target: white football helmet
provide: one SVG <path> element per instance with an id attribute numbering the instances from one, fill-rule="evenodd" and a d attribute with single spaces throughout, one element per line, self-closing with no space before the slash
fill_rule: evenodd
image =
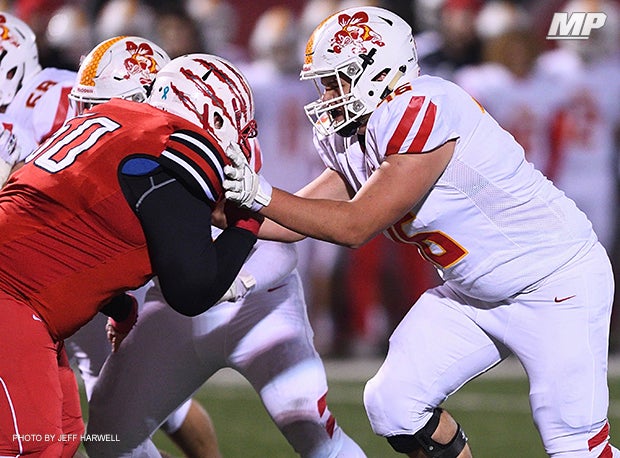
<path id="1" fill-rule="evenodd" d="M 149 40 L 134 36 L 118 36 L 104 41 L 95 47 L 83 60 L 78 70 L 76 82 L 69 95 L 69 99 L 73 105 L 76 114 L 81 114 L 91 106 L 105 102 L 113 98 L 120 98 L 142 102 L 146 100 L 151 85 L 158 71 L 170 61 L 169 55 L 157 45 Z"/>
<path id="2" fill-rule="evenodd" d="M 321 133 L 328 135 L 335 133 L 348 137 L 357 131 L 362 116 L 372 113 L 381 100 L 400 84 L 417 76 L 419 72 L 416 47 L 411 28 L 402 18 L 387 10 L 375 7 L 354 7 L 336 13 L 329 17 L 316 28 L 307 43 L 304 63 L 300 76 L 302 80 L 314 80 L 321 94 L 320 78 L 336 76 L 342 96 L 324 101 L 321 97 L 316 101 L 305 106 L 305 110 L 310 120 Z M 342 77 L 351 83 L 351 91 L 346 94 L 342 93 Z M 334 117 L 331 113 L 338 113 L 338 118 Z"/>
<path id="3" fill-rule="evenodd" d="M 232 142 L 240 145 L 247 158 L 251 157 L 253 138 L 257 135 L 256 123 L 254 119 L 254 102 L 250 87 L 246 79 L 235 66 L 223 58 L 207 54 L 188 54 L 174 59 L 159 72 L 155 80 L 151 94 L 147 102 L 151 105 L 179 116 L 206 130 L 225 148 Z"/>
<path id="4" fill-rule="evenodd" d="M 41 67 L 39 61 L 35 35 L 31 28 L 24 22 L 11 14 L 0 12 L 0 106 L 3 107 L 11 103 L 22 84 L 41 71 Z"/>

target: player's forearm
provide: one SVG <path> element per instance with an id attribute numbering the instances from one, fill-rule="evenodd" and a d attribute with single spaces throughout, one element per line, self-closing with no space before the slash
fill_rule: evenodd
<path id="1" fill-rule="evenodd" d="M 280 224 L 290 230 L 313 238 L 351 247 L 359 247 L 372 238 L 376 233 L 375 228 L 368 224 L 364 215 L 357 211 L 354 204 L 350 201 L 345 201 L 322 199 L 308 199 L 296 196 L 274 187 L 270 204 L 262 209 L 260 213 L 266 217 Z"/>
<path id="2" fill-rule="evenodd" d="M 258 235 L 259 238 L 264 240 L 290 243 L 299 241 L 305 238 L 305 235 L 291 230 L 272 220 L 266 218 L 260 228 Z"/>

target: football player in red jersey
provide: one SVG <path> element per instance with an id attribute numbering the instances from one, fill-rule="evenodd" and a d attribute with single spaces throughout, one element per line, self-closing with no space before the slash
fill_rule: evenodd
<path id="1" fill-rule="evenodd" d="M 259 168 L 260 160 L 249 145 L 255 132 L 252 95 L 243 77 L 232 66 L 226 76 L 210 67 L 208 55 L 198 54 L 176 58 L 159 72 L 157 87 L 145 104 L 117 98 L 67 122 L 32 154 L 25 166 L 13 174 L 0 194 L 0 306 L 5 316 L 0 325 L 1 342 L 0 379 L 3 389 L 0 398 L 0 455 L 35 454 L 52 457 L 72 457 L 79 444 L 79 438 L 67 437 L 66 431 L 80 431 L 81 419 L 77 387 L 60 376 L 63 339 L 70 336 L 102 310 L 120 325 L 135 320 L 134 303 L 124 292 L 138 287 L 157 274 L 167 303 L 178 312 L 193 317 L 217 302 L 231 284 L 255 242 L 260 222 L 237 210 L 227 213 L 228 226 L 217 240 L 211 240 L 211 221 L 216 204 L 222 197 L 223 168 L 227 161 L 224 150 L 232 141 L 242 144 L 249 160 Z M 210 81 L 223 78 L 234 88 L 232 105 L 239 109 L 217 119 L 204 110 L 206 98 L 219 96 L 210 91 Z M 169 66 L 183 71 L 167 72 Z"/>
<path id="2" fill-rule="evenodd" d="M 106 102 L 113 98 L 118 98 L 142 102 L 146 101 L 157 72 L 171 60 L 166 52 L 153 42 L 145 38 L 134 36 L 116 36 L 103 41 L 93 48 L 81 61 L 76 80 L 69 95 L 72 107 L 70 111 L 80 115 L 93 106 Z M 112 350 L 116 351 L 122 340 L 126 337 L 127 327 L 116 329 L 111 319 L 99 314 L 66 341 L 65 344 L 70 361 L 75 360 L 84 384 L 85 393 L 90 403 L 93 387 L 98 379 L 103 365 Z M 190 398 L 167 417 L 160 427 L 182 451 L 187 458 L 215 458 L 220 456 L 215 431 L 208 413 L 194 400 Z M 138 300 L 139 307 L 138 314 L 143 315 L 142 300 L 151 281 L 137 291 L 131 292 Z M 93 413 L 89 403 L 89 414 Z M 144 347 L 140 347 L 141 355 Z"/>

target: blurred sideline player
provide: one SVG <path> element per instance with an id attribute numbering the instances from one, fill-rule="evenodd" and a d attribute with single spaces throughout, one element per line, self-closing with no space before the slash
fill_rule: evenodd
<path id="1" fill-rule="evenodd" d="M 607 15 L 605 25 L 600 29 L 594 30 L 589 40 L 559 40 L 560 48 L 545 53 L 540 57 L 537 68 L 538 72 L 552 79 L 563 95 L 562 101 L 551 119 L 548 176 L 588 215 L 601 242 L 610 253 L 617 241 L 620 127 L 620 82 L 617 76 L 620 69 L 620 6 L 614 1 L 589 2 L 582 0 L 571 0 L 564 5 L 563 12 L 603 12 Z"/>
<path id="2" fill-rule="evenodd" d="M 227 161 L 223 147 L 241 138 L 228 139 L 215 136 L 198 104 L 196 110 L 177 115 L 164 98 L 150 105 L 116 98 L 66 122 L 33 153 L 22 168 L 12 174 L 0 193 L 0 306 L 6 312 L 0 324 L 0 345 L 4 351 L 0 363 L 0 377 L 3 387 L 0 414 L 0 455 L 36 454 L 69 457 L 75 453 L 84 429 L 76 381 L 68 364 L 63 342 L 101 311 L 114 319 L 113 326 L 122 334 L 129 332 L 137 317 L 137 302 L 125 292 L 140 287 L 156 274 L 171 308 L 190 317 L 201 313 L 221 297 L 233 281 L 253 245 L 261 221 L 231 209 L 228 215 L 230 224 L 214 242 L 211 237 L 211 218 L 222 195 L 223 167 Z M 238 126 L 250 121 L 241 116 L 234 118 Z M 34 434 L 35 441 L 22 438 L 22 433 Z M 15 340 L 14 329 L 20 329 L 20 338 Z M 253 153 L 247 149 L 248 160 L 254 161 Z"/>
<path id="3" fill-rule="evenodd" d="M 121 441 L 92 441 L 85 444 L 91 458 L 132 456 L 139 457 L 151 456 L 152 444 L 148 439 L 170 412 L 202 386 L 211 376 L 224 367 L 233 368 L 245 377 L 259 394 L 269 414 L 282 433 L 300 456 L 314 458 L 332 457 L 363 458 L 365 454 L 338 425 L 327 405 L 327 380 L 322 362 L 313 345 L 313 332 L 308 320 L 302 285 L 296 268 L 297 254 L 294 245 L 274 242 L 260 242 L 255 247 L 222 302 L 201 315 L 190 318 L 170 312 L 157 281 L 146 293 L 146 302 L 137 325 L 123 342 L 118 351 L 109 357 L 94 388 L 89 411 L 88 435 L 115 434 Z M 233 137 L 238 136 L 238 127 L 234 122 L 234 113 L 241 109 L 246 119 L 252 119 L 254 110 L 250 88 L 242 74 L 229 62 L 213 56 L 207 60 L 209 71 L 205 76 L 204 102 L 209 124 L 217 134 Z M 179 112 L 194 109 L 183 96 L 196 90 L 196 80 L 185 75 L 201 75 L 203 63 L 196 62 L 193 54 L 176 60 L 156 77 L 151 97 L 166 96 Z"/>
<path id="4" fill-rule="evenodd" d="M 420 75 L 411 27 L 400 17 L 382 8 L 362 7 L 341 11 L 323 21 L 309 39 L 301 78 L 316 82 L 320 97 L 305 109 L 315 127 L 315 143 L 327 169 L 295 196 L 272 186 L 249 166 L 240 150 L 226 150 L 234 165 L 226 167 L 225 197 L 266 216 L 259 236 L 275 240 L 297 241 L 304 235 L 352 247 L 361 246 L 382 231 L 398 242 L 415 244 L 440 272 L 444 283 L 423 293 L 390 336 L 388 354 L 376 375 L 365 385 L 364 402 L 373 431 L 386 438 L 394 449 L 413 458 L 428 457 L 470 458 L 472 454 L 461 425 L 440 405 L 467 382 L 515 354 L 529 376 L 531 413 L 549 457 L 617 457 L 620 452 L 610 443 L 608 418 L 609 396 L 607 377 L 609 329 L 614 283 L 610 260 L 585 214 L 526 159 L 522 148 L 464 89 L 439 77 Z"/>
<path id="5" fill-rule="evenodd" d="M 150 40 L 133 36 L 118 36 L 106 40 L 99 44 L 83 59 L 77 73 L 77 79 L 69 95 L 73 113 L 82 116 L 87 109 L 115 98 L 144 102 L 157 71 L 170 61 L 166 52 Z M 197 402 L 189 399 L 160 426 L 188 457 L 204 458 L 220 456 L 217 450 L 217 439 L 209 416 Z M 99 314 L 83 327 L 67 341 L 67 350 L 77 358 L 87 394 L 89 399 L 102 366 L 110 352 L 110 346 L 104 330 L 107 318 L 103 314 Z M 140 303 L 147 288 L 143 287 L 135 293 Z"/>

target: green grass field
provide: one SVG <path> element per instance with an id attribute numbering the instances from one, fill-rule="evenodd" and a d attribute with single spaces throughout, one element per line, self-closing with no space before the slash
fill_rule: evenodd
<path id="1" fill-rule="evenodd" d="M 445 405 L 455 416 L 468 434 L 475 458 L 545 458 L 540 440 L 531 420 L 527 395 L 527 383 L 524 377 L 519 375 L 491 376 L 487 374 L 471 382 L 450 398 Z M 296 456 L 263 409 L 258 396 L 244 380 L 236 379 L 231 383 L 221 380 L 219 374 L 203 386 L 197 397 L 210 413 L 215 423 L 222 453 L 225 458 L 292 458 Z M 363 378 L 357 375 L 348 381 L 346 375 L 332 375 L 332 368 L 337 366 L 328 364 L 328 377 L 330 381 L 329 404 L 339 423 L 360 445 L 370 458 L 377 458 L 403 456 L 393 452 L 384 439 L 375 436 L 370 429 L 362 404 Z M 610 409 L 611 437 L 620 438 L 620 377 L 614 377 L 610 379 L 611 402 Z M 182 456 L 163 434 L 158 431 L 154 440 L 160 448 L 176 456 Z"/>

